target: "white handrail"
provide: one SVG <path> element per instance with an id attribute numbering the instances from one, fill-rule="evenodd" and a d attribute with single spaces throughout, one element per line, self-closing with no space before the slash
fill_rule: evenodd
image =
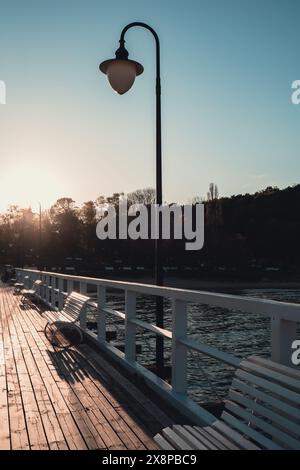
<path id="1" fill-rule="evenodd" d="M 116 289 L 125 291 L 130 290 L 140 294 L 166 297 L 196 303 L 201 303 L 215 307 L 219 307 L 231 310 L 238 310 L 245 313 L 249 313 L 258 314 L 267 317 L 271 317 L 275 316 L 282 319 L 299 322 L 300 320 L 300 304 L 282 302 L 266 299 L 260 299 L 229 294 L 218 293 L 157 286 L 147 284 L 119 281 L 88 277 L 70 275 L 58 273 L 25 269 L 24 272 L 34 274 L 35 276 L 42 275 L 59 278 L 83 284 L 96 285 L 101 285 L 106 288 Z M 19 267 L 17 270 L 22 271 Z"/>
<path id="2" fill-rule="evenodd" d="M 300 305 L 263 299 L 252 298 L 226 294 L 188 290 L 143 284 L 71 275 L 18 268 L 17 272 L 18 278 L 24 279 L 27 275 L 32 283 L 37 279 L 42 279 L 44 287 L 41 291 L 41 298 L 52 308 L 61 308 L 64 297 L 74 289 L 74 283 L 78 283 L 81 293 L 88 293 L 88 286 L 92 285 L 97 287 L 97 301 L 93 298 L 89 304 L 96 309 L 97 328 L 97 336 L 87 330 L 86 333 L 96 341 L 98 345 L 128 368 L 142 374 L 145 380 L 157 391 L 175 402 L 184 412 L 188 411 L 191 416 L 198 415 L 200 420 L 205 420 L 206 415 L 201 408 L 190 400 L 187 395 L 187 351 L 192 350 L 210 356 L 231 366 L 236 367 L 240 364 L 240 359 L 234 356 L 207 345 L 201 343 L 187 336 L 187 303 L 193 303 L 206 304 L 212 306 L 253 314 L 258 314 L 271 319 L 271 347 L 273 360 L 291 366 L 291 345 L 296 337 L 297 324 L 300 320 Z M 136 362 L 136 328 L 141 328 L 172 341 L 172 385 L 168 384 Z M 172 299 L 172 331 L 161 328 L 136 318 L 136 298 L 138 294 L 157 296 Z M 106 315 L 112 315 L 125 321 L 125 353 L 121 352 L 106 341 Z M 107 289 L 115 289 L 125 291 L 125 313 L 106 307 L 106 300 Z M 82 325 L 85 325 L 85 319 L 82 319 Z"/>

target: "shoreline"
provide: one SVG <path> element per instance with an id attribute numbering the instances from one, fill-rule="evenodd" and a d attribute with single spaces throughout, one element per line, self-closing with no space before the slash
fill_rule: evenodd
<path id="1" fill-rule="evenodd" d="M 218 292 L 229 291 L 245 290 L 256 289 L 300 289 L 300 281 L 261 281 L 251 282 L 241 281 L 243 282 L 228 281 L 224 282 L 220 281 L 202 281 L 198 279 L 165 279 L 165 286 L 170 287 L 175 287 L 184 289 L 197 290 L 220 291 Z"/>
<path id="2" fill-rule="evenodd" d="M 164 287 L 173 287 L 178 289 L 199 290 L 204 290 L 217 292 L 256 289 L 300 289 L 300 281 L 232 281 L 208 280 L 194 279 L 190 279 L 182 277 L 165 276 L 164 281 Z M 143 276 L 106 276 L 102 279 L 112 279 L 116 281 L 132 282 L 142 284 L 154 284 L 153 277 Z"/>
<path id="3" fill-rule="evenodd" d="M 174 287 L 186 289 L 197 290 L 211 290 L 215 291 L 217 290 L 221 291 L 236 290 L 263 289 L 300 289 L 300 281 L 257 281 L 253 282 L 241 281 L 203 281 L 198 279 L 166 278 L 164 285 L 168 287 Z"/>
<path id="4" fill-rule="evenodd" d="M 183 278 L 179 277 L 170 277 L 166 276 L 164 279 L 164 286 L 167 287 L 179 288 L 191 290 L 196 290 L 217 291 L 221 292 L 254 289 L 300 289 L 300 281 L 219 281 Z M 127 282 L 146 284 L 154 284 L 153 278 L 145 276 L 143 277 L 129 276 L 119 277 L 113 276 L 112 279 Z"/>

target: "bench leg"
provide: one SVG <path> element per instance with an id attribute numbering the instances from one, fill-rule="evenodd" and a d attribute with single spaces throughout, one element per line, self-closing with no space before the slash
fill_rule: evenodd
<path id="1" fill-rule="evenodd" d="M 79 327 L 75 324 L 61 321 L 50 322 L 48 321 L 44 329 L 44 333 L 49 342 L 54 346 L 59 348 L 64 349 L 68 348 L 74 345 L 80 345 L 83 341 L 83 333 Z M 74 340 L 70 339 L 67 334 L 68 330 L 72 330 L 76 331 L 78 335 L 78 339 Z M 66 334 L 64 334 L 64 329 L 65 331 Z"/>

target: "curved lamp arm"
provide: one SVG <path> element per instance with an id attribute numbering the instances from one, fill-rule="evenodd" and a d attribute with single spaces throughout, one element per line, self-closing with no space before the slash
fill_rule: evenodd
<path id="1" fill-rule="evenodd" d="M 116 56 L 118 53 L 122 56 L 124 53 L 128 58 L 128 53 L 125 48 L 125 35 L 128 30 L 134 27 L 142 27 L 146 29 L 151 32 L 155 40 L 156 48 L 156 171 L 156 203 L 160 205 L 162 204 L 162 159 L 161 152 L 162 154 L 161 133 L 161 92 L 160 69 L 160 45 L 159 38 L 157 34 L 154 29 L 145 23 L 141 22 L 132 22 L 123 28 L 120 37 L 120 49 L 116 52 Z"/>
<path id="2" fill-rule="evenodd" d="M 121 48 L 125 48 L 125 35 L 127 31 L 133 27 L 142 27 L 146 29 L 151 32 L 154 37 L 156 45 L 156 78 L 160 80 L 160 45 L 159 38 L 157 34 L 154 29 L 145 23 L 141 22 L 132 22 L 123 28 L 123 29 L 120 36 L 120 46 Z M 159 85 L 160 87 L 160 82 Z"/>

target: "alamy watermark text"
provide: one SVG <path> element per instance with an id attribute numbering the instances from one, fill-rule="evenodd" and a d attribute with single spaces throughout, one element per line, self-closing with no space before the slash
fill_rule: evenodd
<path id="1" fill-rule="evenodd" d="M 0 80 L 0 104 L 4 105 L 5 103 L 6 105 L 6 85 L 4 81 Z"/>
<path id="2" fill-rule="evenodd" d="M 202 204 L 180 206 L 176 204 L 166 205 L 150 204 L 152 205 L 134 204 L 129 206 L 126 198 L 122 198 L 119 202 L 118 206 L 108 205 L 103 206 L 103 216 L 97 225 L 96 231 L 97 237 L 101 240 L 110 239 L 114 240 L 118 239 L 122 240 L 129 239 L 136 240 L 140 239 L 145 240 L 151 239 L 156 240 L 160 238 L 166 240 L 173 238 L 176 240 L 186 240 L 185 249 L 189 251 L 201 250 L 204 244 L 204 205 Z"/>
<path id="3" fill-rule="evenodd" d="M 291 89 L 295 91 L 293 91 L 291 96 L 291 100 L 294 105 L 299 105 L 300 103 L 300 80 L 295 80 L 292 84 Z"/>

